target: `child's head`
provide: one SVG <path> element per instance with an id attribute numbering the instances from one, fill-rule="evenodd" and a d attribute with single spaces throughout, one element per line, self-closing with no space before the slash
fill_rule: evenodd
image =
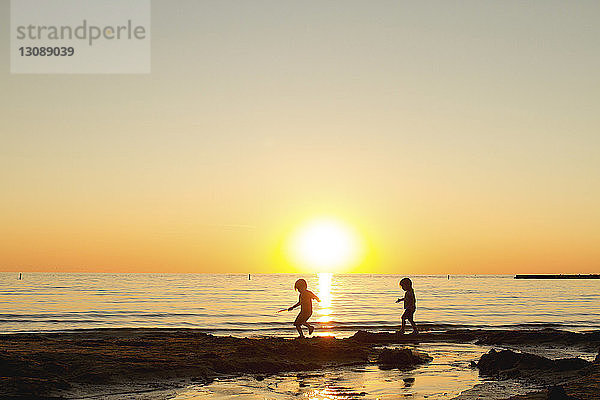
<path id="1" fill-rule="evenodd" d="M 406 291 L 412 288 L 412 280 L 411 282 L 410 278 L 403 278 L 399 283 L 399 284 L 402 288 L 402 289 Z"/>
<path id="2" fill-rule="evenodd" d="M 294 288 L 299 291 L 306 290 L 307 288 L 307 284 L 306 280 L 302 279 L 298 279 L 295 283 Z"/>

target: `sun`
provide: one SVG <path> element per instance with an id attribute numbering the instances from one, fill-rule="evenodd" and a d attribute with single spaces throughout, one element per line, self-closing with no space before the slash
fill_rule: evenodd
<path id="1" fill-rule="evenodd" d="M 349 226 L 338 220 L 331 218 L 318 218 L 310 221 L 300 227 L 292 237 L 290 243 L 290 253 L 293 263 L 305 269 L 309 269 L 318 272 L 338 272 L 356 265 L 360 260 L 362 249 L 361 241 L 358 234 Z"/>

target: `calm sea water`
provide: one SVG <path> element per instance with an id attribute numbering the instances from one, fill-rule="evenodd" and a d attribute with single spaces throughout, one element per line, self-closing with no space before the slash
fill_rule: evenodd
<path id="1" fill-rule="evenodd" d="M 22 280 L 18 280 L 18 273 L 0 273 L 0 333 L 62 330 L 84 328 L 128 327 L 174 327 L 201 328 L 213 333 L 243 336 L 271 335 L 290 336 L 295 334 L 290 324 L 297 312 L 276 312 L 280 309 L 292 305 L 298 300 L 292 286 L 299 275 L 277 274 L 244 275 L 194 274 L 77 274 L 25 273 Z M 512 276 L 452 276 L 412 276 L 417 299 L 416 322 L 484 327 L 553 326 L 573 330 L 600 328 L 600 280 L 514 280 Z M 403 294 L 398 285 L 401 275 L 339 275 L 322 274 L 304 276 L 310 287 L 324 301 L 316 305 L 312 320 L 318 323 L 320 334 L 333 334 L 339 337 L 349 336 L 359 329 L 394 329 L 399 322 L 402 307 L 394 301 Z"/>

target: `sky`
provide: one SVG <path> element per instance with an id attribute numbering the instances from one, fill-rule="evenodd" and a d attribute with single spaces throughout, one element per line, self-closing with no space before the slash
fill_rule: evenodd
<path id="1" fill-rule="evenodd" d="M 425 274 L 600 273 L 600 23 L 599 1 L 480 1 L 449 2 L 351 1 L 156 1 L 152 1 L 152 73 L 135 75 L 10 75 L 8 56 L 0 66 L 0 271 L 113 272 L 302 272 L 286 255 L 286 242 L 304 222 L 324 216 L 341 221 L 356 231 L 366 250 L 361 259 L 341 272 Z M 0 0 L 0 52 L 9 55 L 9 0 Z"/>

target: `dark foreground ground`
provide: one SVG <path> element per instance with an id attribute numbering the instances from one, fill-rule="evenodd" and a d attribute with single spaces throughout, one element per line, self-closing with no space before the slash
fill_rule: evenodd
<path id="1" fill-rule="evenodd" d="M 4 335 L 0 337 L 0 399 L 55 398 L 71 397 L 74 392 L 89 394 L 105 386 L 167 381 L 210 383 L 215 377 L 224 375 L 253 374 L 260 380 L 261 376 L 283 372 L 316 370 L 327 366 L 364 364 L 371 362 L 379 363 L 382 368 L 409 368 L 429 360 L 427 355 L 385 351 L 381 347 L 386 345 L 419 342 L 440 342 L 473 343 L 489 345 L 540 345 L 594 351 L 600 347 L 600 332 L 576 333 L 548 329 L 527 331 L 489 330 L 448 330 L 444 332 L 422 333 L 417 337 L 359 331 L 349 339 L 325 338 L 297 339 L 269 338 L 255 339 L 213 336 L 194 329 L 97 329 L 61 333 Z M 594 363 L 581 360 L 568 360 L 555 363 L 542 357 L 497 352 L 485 356 L 474 365 L 483 373 L 498 379 L 525 378 L 538 379 L 549 385 L 561 385 L 554 393 L 564 392 L 572 398 L 585 399 L 600 399 L 600 359 Z M 539 392 L 518 399 L 547 399 L 547 392 Z"/>

